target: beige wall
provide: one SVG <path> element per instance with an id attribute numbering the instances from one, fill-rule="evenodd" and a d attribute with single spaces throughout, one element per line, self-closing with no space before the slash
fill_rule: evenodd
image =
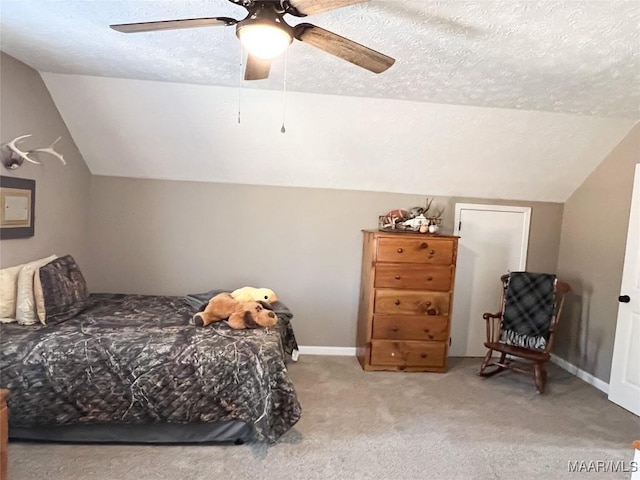
<path id="1" fill-rule="evenodd" d="M 3 240 L 0 244 L 0 266 L 5 267 L 55 253 L 75 255 L 87 276 L 92 290 L 178 295 L 216 288 L 234 288 L 245 284 L 270 286 L 280 293 L 296 314 L 296 329 L 302 345 L 353 346 L 359 281 L 361 228 L 375 228 L 377 215 L 393 208 L 423 204 L 424 196 L 333 190 L 269 187 L 97 177 L 92 178 L 38 72 L 3 53 L 0 60 L 1 90 L 0 143 L 30 132 L 34 136 L 24 144 L 31 148 L 43 146 L 62 134 L 58 147 L 69 164 L 63 168 L 54 157 L 43 156 L 44 166 L 26 164 L 14 171 L 2 170 L 2 175 L 36 179 L 36 236 L 27 239 Z M 573 291 L 558 335 L 557 354 L 607 382 L 609 377 L 628 218 L 633 167 L 640 157 L 640 126 L 636 126 L 564 205 L 559 204 L 462 198 L 436 198 L 445 207 L 445 228 L 452 231 L 454 203 L 490 203 L 533 206 L 527 269 L 551 272 L 557 268 L 559 275 L 572 283 Z"/>
<path id="2" fill-rule="evenodd" d="M 616 324 L 623 265 L 635 166 L 640 160 L 640 123 L 631 131 L 574 193 L 565 204 L 558 267 L 559 274 L 571 283 L 573 290 L 565 316 L 561 322 L 555 350 L 558 355 L 605 382 L 609 380 Z"/>
<path id="3" fill-rule="evenodd" d="M 53 253 L 60 255 L 71 253 L 82 267 L 87 261 L 85 248 L 87 228 L 88 203 L 91 175 L 65 125 L 38 72 L 2 52 L 0 59 L 0 144 L 21 135 L 32 134 L 32 138 L 25 139 L 24 148 L 35 148 L 47 146 L 60 135 L 62 138 L 55 149 L 63 154 L 67 162 L 66 168 L 55 158 L 46 154 L 41 156 L 42 166 L 26 163 L 11 172 L 0 165 L 1 175 L 33 179 L 36 181 L 35 235 L 29 238 L 4 240 L 0 241 L 0 266 L 5 267 L 47 256 Z"/>
<path id="4" fill-rule="evenodd" d="M 93 180 L 90 232 L 90 262 L 86 273 L 93 291 L 99 291 L 182 295 L 216 288 L 231 289 L 245 285 L 270 287 L 278 293 L 295 314 L 295 327 L 299 342 L 304 345 L 354 346 L 361 256 L 361 228 L 376 228 L 378 215 L 394 208 L 424 204 L 425 196 L 350 191 L 132 179 L 96 176 Z M 555 271 L 563 205 L 546 203 L 498 202 L 533 206 L 529 261 L 532 270 Z M 452 230 L 454 201 L 471 202 L 475 199 L 440 199 L 440 203 L 447 204 L 446 228 Z"/>
<path id="5" fill-rule="evenodd" d="M 1 265 L 5 267 L 54 253 L 74 255 L 86 275 L 91 291 L 181 295 L 216 288 L 234 288 L 244 285 L 268 286 L 277 291 L 295 312 L 295 326 L 301 345 L 354 346 L 361 254 L 361 228 L 376 228 L 376 216 L 391 209 L 424 204 L 425 196 L 337 190 L 253 186 L 228 184 L 146 180 L 91 176 L 37 71 L 2 53 L 1 66 L 2 123 L 1 142 L 19 135 L 33 133 L 38 147 L 62 135 L 59 148 L 69 164 L 64 168 L 53 158 L 44 157 L 45 166 L 25 165 L 14 171 L 2 174 L 36 179 L 36 235 L 30 239 L 4 240 L 0 243 Z M 557 261 L 562 211 L 562 204 L 446 197 L 435 200 L 445 208 L 445 230 L 452 231 L 455 202 L 490 203 L 533 206 L 528 269 L 553 272 Z"/>
<path id="6" fill-rule="evenodd" d="M 526 270 L 553 274 L 556 270 L 563 209 L 563 204 L 559 203 L 488 199 L 461 197 L 448 197 L 443 199 L 436 197 L 436 201 L 446 206 L 443 221 L 447 229 L 453 232 L 456 203 L 468 203 L 513 206 L 531 207 L 531 220 Z"/>

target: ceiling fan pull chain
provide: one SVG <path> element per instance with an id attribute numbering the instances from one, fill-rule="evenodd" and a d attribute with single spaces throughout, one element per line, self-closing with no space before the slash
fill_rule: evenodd
<path id="1" fill-rule="evenodd" d="M 244 49 L 241 44 L 240 49 L 239 75 L 238 103 L 238 112 L 237 121 L 239 125 L 241 122 L 241 96 L 243 84 L 243 59 Z"/>
<path id="2" fill-rule="evenodd" d="M 284 56 L 284 70 L 283 91 L 283 95 L 282 104 L 283 102 L 282 120 L 281 133 L 285 134 L 286 130 L 285 125 L 286 102 L 286 91 L 287 69 L 287 51 L 285 51 Z"/>

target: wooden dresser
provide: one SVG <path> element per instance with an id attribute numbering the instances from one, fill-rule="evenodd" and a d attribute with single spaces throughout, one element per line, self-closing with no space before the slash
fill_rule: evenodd
<path id="1" fill-rule="evenodd" d="M 412 233 L 390 233 L 375 231 L 363 231 L 364 239 L 357 335 L 357 357 L 364 370 L 421 371 L 445 372 L 447 368 L 447 355 L 449 343 L 451 310 L 457 251 L 458 237 Z"/>

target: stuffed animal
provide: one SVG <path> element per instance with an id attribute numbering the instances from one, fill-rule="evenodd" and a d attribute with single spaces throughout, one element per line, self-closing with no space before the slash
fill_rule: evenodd
<path id="1" fill-rule="evenodd" d="M 235 299 L 241 301 L 265 301 L 271 303 L 277 301 L 277 297 L 275 293 L 271 290 L 267 288 L 257 288 L 245 286 L 231 292 L 231 296 Z"/>
<path id="2" fill-rule="evenodd" d="M 268 327 L 274 326 L 277 322 L 277 317 L 267 302 L 244 301 L 246 302 L 236 300 L 228 293 L 220 293 L 209 300 L 208 304 L 203 312 L 199 312 L 194 315 L 193 321 L 196 326 L 206 326 L 211 323 L 227 319 L 227 323 L 231 328 L 238 329 Z"/>

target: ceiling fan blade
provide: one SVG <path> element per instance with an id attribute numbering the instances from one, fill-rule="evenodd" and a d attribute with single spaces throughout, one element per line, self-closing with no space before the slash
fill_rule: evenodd
<path id="1" fill-rule="evenodd" d="M 228 17 L 210 17 L 206 18 L 185 19 L 177 20 L 159 21 L 136 23 L 110 25 L 111 28 L 120 32 L 127 33 L 144 32 L 164 30 L 217 26 L 225 26 L 237 24 L 237 20 Z"/>
<path id="2" fill-rule="evenodd" d="M 268 78 L 270 70 L 271 60 L 267 59 L 264 59 L 248 54 L 247 59 L 244 78 L 246 80 L 259 80 Z"/>
<path id="3" fill-rule="evenodd" d="M 371 0 L 289 0 L 289 3 L 300 13 L 306 15 L 311 15 L 355 4 L 365 3 Z"/>
<path id="4" fill-rule="evenodd" d="M 382 73 L 394 64 L 395 59 L 331 32 L 311 24 L 305 23 L 300 23 L 294 29 L 294 35 L 296 39 L 314 46 L 329 53 L 375 73 Z"/>

